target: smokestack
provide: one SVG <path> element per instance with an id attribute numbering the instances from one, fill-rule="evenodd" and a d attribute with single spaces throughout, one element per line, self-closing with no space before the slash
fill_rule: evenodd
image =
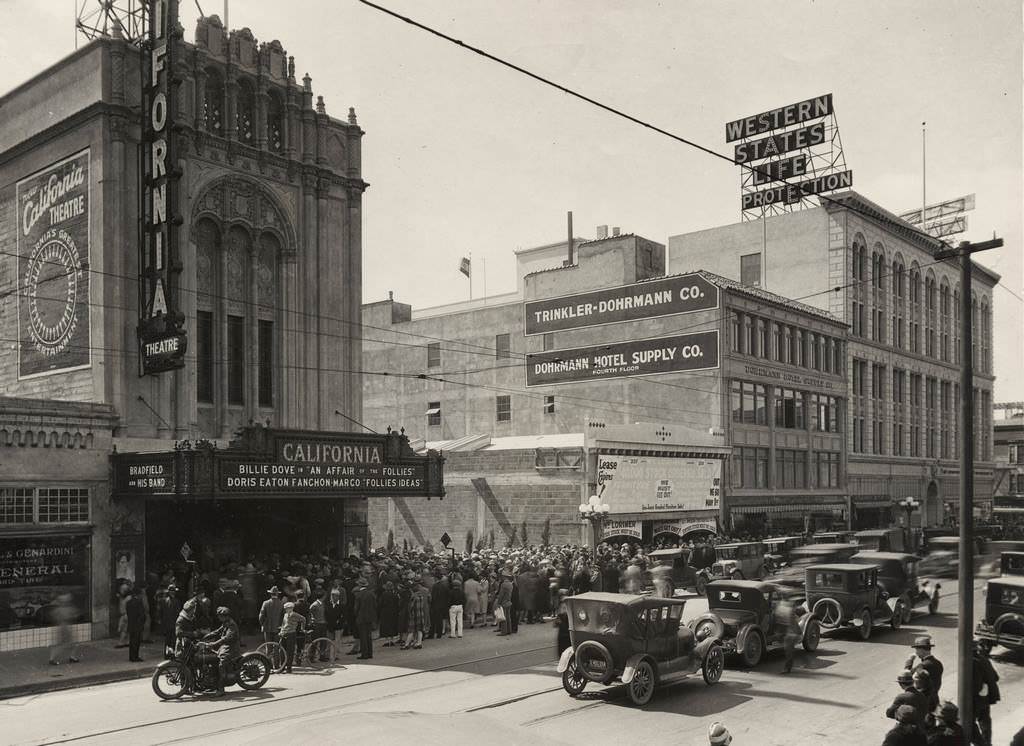
<path id="1" fill-rule="evenodd" d="M 616 237 L 620 235 L 620 228 L 618 227 L 612 227 L 612 237 Z"/>
<path id="2" fill-rule="evenodd" d="M 608 225 L 600 225 L 596 227 L 596 238 L 599 240 L 606 239 L 608 236 Z"/>
<path id="3" fill-rule="evenodd" d="M 567 214 L 568 239 L 567 243 L 568 251 L 567 265 L 572 265 L 574 262 L 574 250 L 573 227 L 573 216 L 571 210 Z"/>

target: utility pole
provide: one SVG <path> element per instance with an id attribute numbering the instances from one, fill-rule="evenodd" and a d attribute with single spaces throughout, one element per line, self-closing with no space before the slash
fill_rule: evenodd
<path id="1" fill-rule="evenodd" d="M 955 248 L 945 249 L 934 254 L 937 260 L 957 258 L 961 266 L 961 419 L 960 490 L 959 512 L 960 516 L 958 590 L 959 595 L 958 622 L 958 701 L 962 725 L 966 732 L 973 732 L 974 723 L 972 675 L 973 671 L 974 581 L 973 551 L 974 547 L 973 501 L 974 479 L 974 432 L 972 330 L 972 254 L 1003 246 L 1003 239 L 994 238 L 988 241 L 978 243 L 962 242 Z"/>

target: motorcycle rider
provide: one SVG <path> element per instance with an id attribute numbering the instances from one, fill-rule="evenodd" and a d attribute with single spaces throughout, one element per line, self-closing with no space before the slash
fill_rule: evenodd
<path id="1" fill-rule="evenodd" d="M 201 636 L 197 626 L 197 614 L 198 602 L 196 597 L 187 600 L 178 614 L 175 624 L 175 638 L 174 657 L 180 659 L 185 655 L 185 648 L 189 641 L 196 640 Z"/>
<path id="2" fill-rule="evenodd" d="M 221 626 L 207 635 L 203 639 L 207 647 L 214 650 L 218 659 L 218 681 L 215 696 L 223 696 L 228 672 L 228 666 L 240 657 L 240 637 L 237 623 L 232 619 L 230 609 L 224 606 L 217 607 L 216 614 Z"/>

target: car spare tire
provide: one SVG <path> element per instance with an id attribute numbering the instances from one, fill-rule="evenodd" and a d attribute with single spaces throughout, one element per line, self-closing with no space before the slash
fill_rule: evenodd
<path id="1" fill-rule="evenodd" d="M 835 599 L 829 598 L 820 598 L 814 605 L 812 612 L 814 618 L 818 620 L 822 627 L 829 629 L 837 627 L 841 625 L 843 621 L 843 614 L 841 605 Z"/>
<path id="2" fill-rule="evenodd" d="M 614 666 L 611 654 L 607 647 L 601 643 L 593 640 L 588 640 L 581 643 L 576 649 L 575 656 L 578 669 L 588 680 L 599 683 L 608 683 L 614 675 Z"/>

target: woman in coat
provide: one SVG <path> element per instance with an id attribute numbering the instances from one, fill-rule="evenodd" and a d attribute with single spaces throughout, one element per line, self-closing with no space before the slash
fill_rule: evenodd
<path id="1" fill-rule="evenodd" d="M 428 630 L 429 610 L 430 599 L 425 588 L 418 579 L 414 586 L 410 599 L 408 614 L 408 629 L 406 638 L 400 648 L 405 649 L 411 648 L 416 649 L 422 648 L 422 642 L 424 635 Z"/>
<path id="2" fill-rule="evenodd" d="M 465 599 L 464 614 L 467 625 L 471 628 L 476 626 L 476 618 L 479 613 L 479 583 L 474 573 L 471 570 L 467 575 L 463 584 L 463 588 Z"/>
<path id="3" fill-rule="evenodd" d="M 411 600 L 411 590 L 408 581 L 402 581 L 397 588 L 397 592 L 399 601 L 398 610 L 398 636 L 400 641 L 405 637 L 409 629 L 409 607 Z"/>
<path id="4" fill-rule="evenodd" d="M 378 606 L 379 637 L 386 641 L 381 644 L 385 647 L 394 646 L 398 631 L 399 597 L 395 590 L 394 583 L 389 580 L 384 583 Z"/>

